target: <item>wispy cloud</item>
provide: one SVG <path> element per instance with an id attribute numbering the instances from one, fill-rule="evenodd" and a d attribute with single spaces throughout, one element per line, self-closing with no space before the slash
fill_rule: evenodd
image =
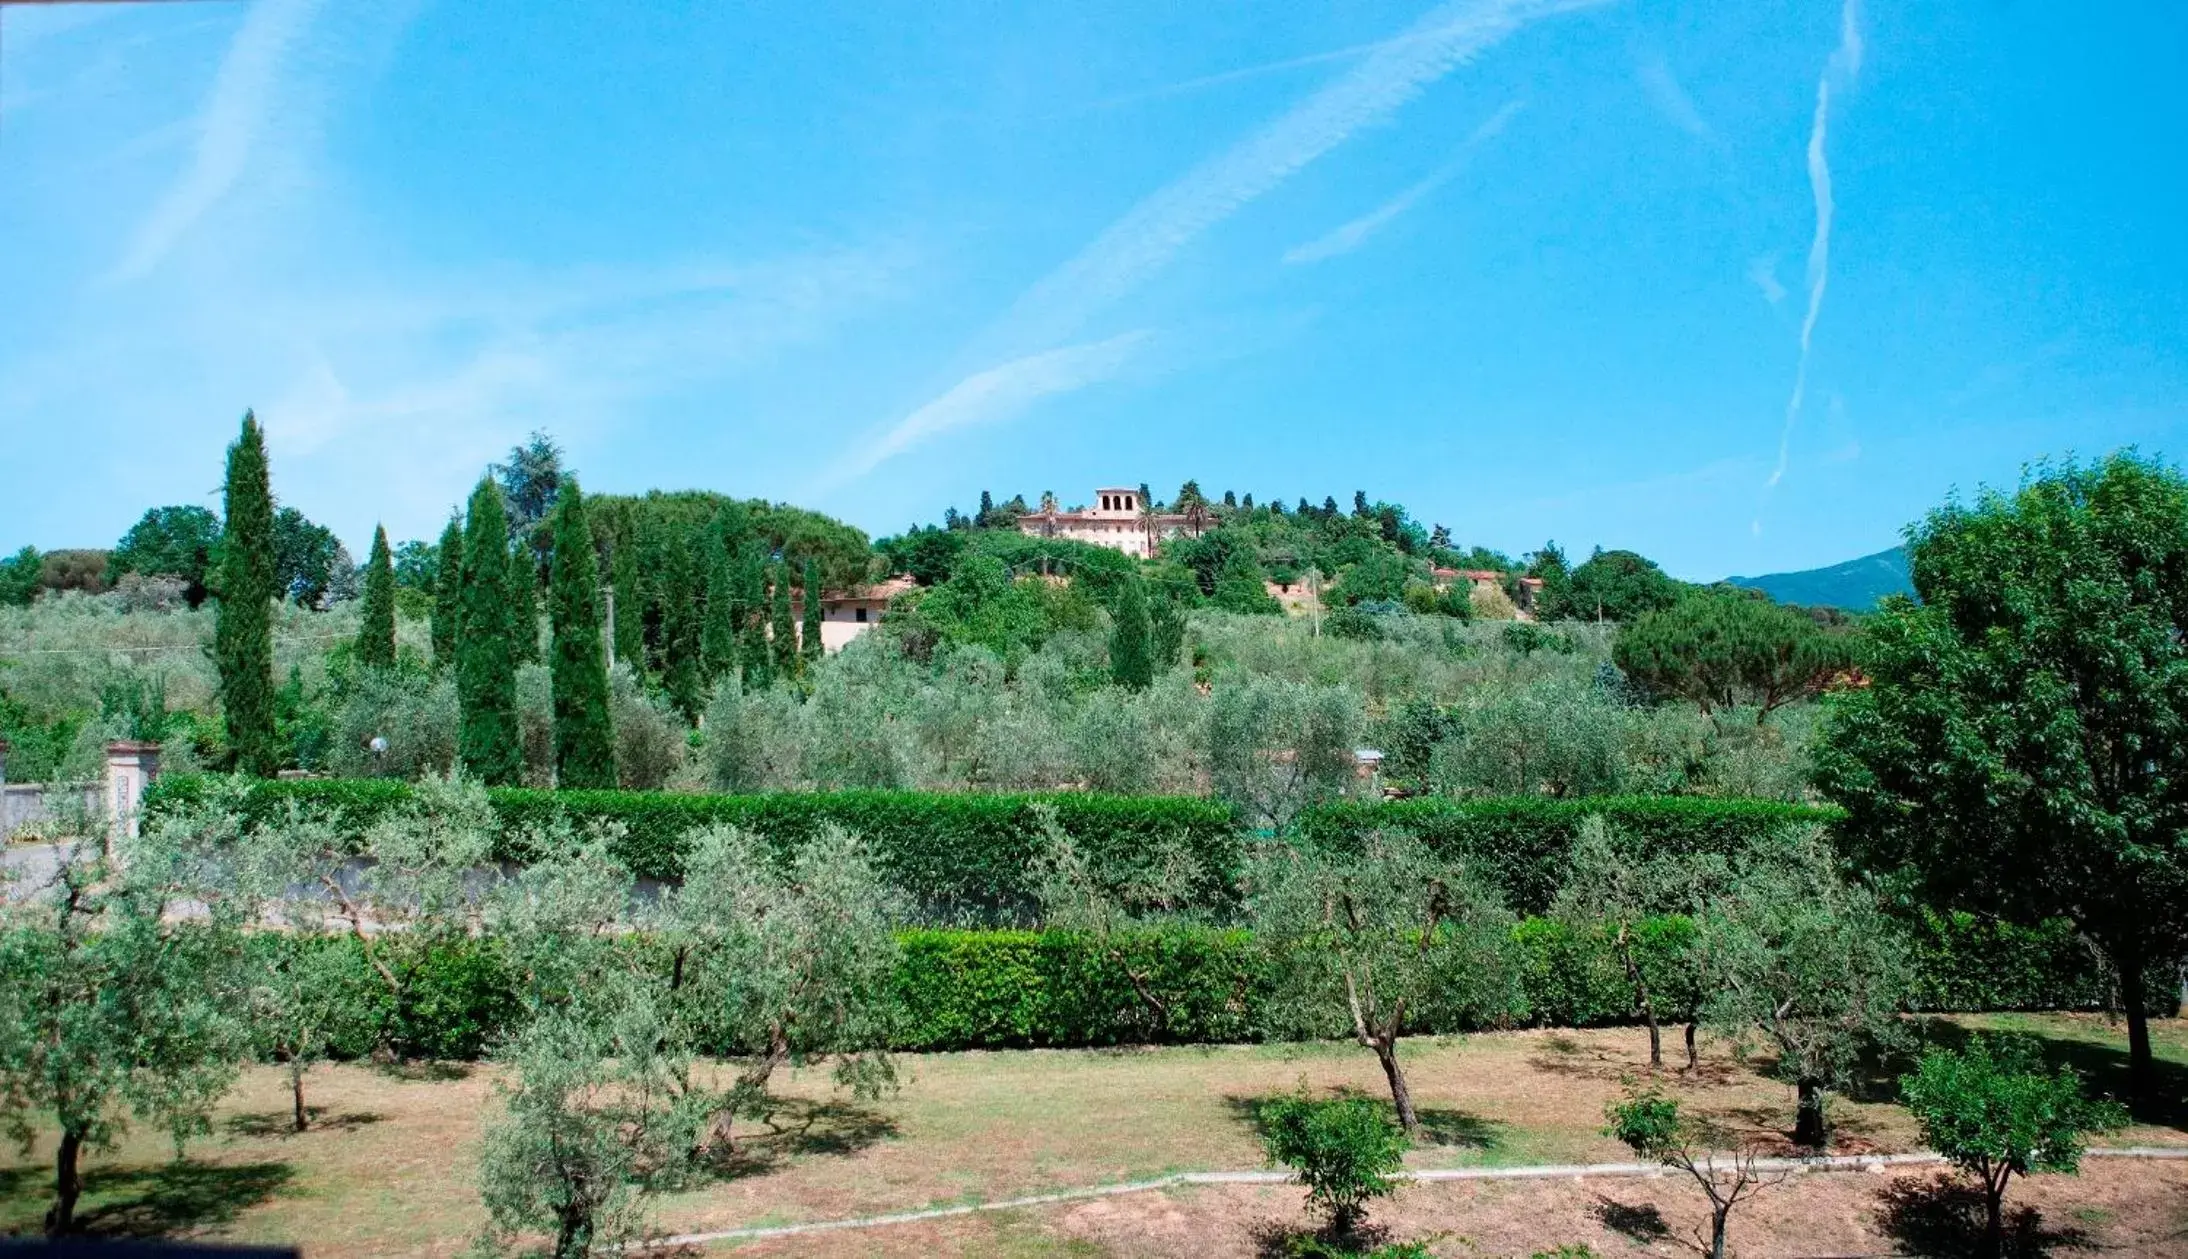
<path id="1" fill-rule="evenodd" d="M 1508 102 L 1475 129 L 1452 157 L 1430 174 L 1369 213 L 1344 224 L 1315 240 L 1292 248 L 1283 255 L 1286 264 L 1311 263 L 1346 254 L 1360 247 L 1367 239 L 1459 173 L 1477 147 L 1500 134 L 1525 105 L 1520 101 Z"/>
<path id="2" fill-rule="evenodd" d="M 1665 119 L 1681 130 L 1699 139 L 1713 140 L 1714 132 L 1660 53 L 1650 50 L 1638 55 L 1635 70 L 1636 80 L 1651 103 Z"/>
<path id="3" fill-rule="evenodd" d="M 1839 43 L 1818 80 L 1816 102 L 1806 158 L 1815 207 L 1815 228 L 1808 257 L 1806 275 L 1809 297 L 1799 336 L 1799 351 L 1794 382 L 1787 404 L 1776 461 L 1765 485 L 1765 493 L 1779 485 L 1789 467 L 1791 439 L 1803 406 L 1814 330 L 1820 315 L 1829 276 L 1830 237 L 1835 207 L 1826 144 L 1833 83 L 1848 85 L 1858 74 L 1864 50 L 1859 27 L 1859 0 L 1843 0 Z M 1761 524 L 1759 516 L 1753 528 L 1759 535 Z"/>
<path id="4" fill-rule="evenodd" d="M 1766 301 L 1772 305 L 1780 303 L 1787 295 L 1787 290 L 1776 274 L 1778 257 L 1775 253 L 1751 258 L 1747 274 L 1748 278 L 1757 286 Z"/>
<path id="5" fill-rule="evenodd" d="M 891 427 L 877 443 L 858 451 L 834 470 L 831 480 L 836 483 L 863 475 L 883 462 L 927 440 L 943 434 L 1014 418 L 1043 398 L 1072 392 L 1114 379 L 1152 335 L 1144 328 L 1102 340 L 1029 354 L 971 374 Z"/>
<path id="6" fill-rule="evenodd" d="M 274 115 L 272 106 L 287 55 L 308 30 L 320 0 L 261 0 L 250 11 L 227 52 L 200 120 L 194 151 L 186 168 L 151 207 L 110 278 L 116 280 L 138 279 L 154 269 L 185 234 L 235 186 Z"/>
<path id="7" fill-rule="evenodd" d="M 989 364 L 903 417 L 839 463 L 833 474 L 838 481 L 863 474 L 938 433 L 963 425 L 935 425 L 935 415 L 948 415 L 1050 353 L 1069 354 L 1086 348 L 1081 331 L 1089 319 L 1141 286 L 1207 230 L 1267 193 L 1365 127 L 1381 122 L 1435 82 L 1529 23 L 1546 15 L 1597 6 L 1609 0 L 1459 0 L 1439 6 L 1397 37 L 1369 47 L 1357 65 L 1251 135 L 1142 200 L 1069 260 L 1031 287 L 973 346 L 967 357 Z M 1059 373 L 1056 385 L 1027 396 L 1025 401 L 1069 391 L 1104 377 Z M 1117 346 L 1116 337 L 1094 345 Z M 1130 343 L 1112 353 L 1130 354 Z"/>

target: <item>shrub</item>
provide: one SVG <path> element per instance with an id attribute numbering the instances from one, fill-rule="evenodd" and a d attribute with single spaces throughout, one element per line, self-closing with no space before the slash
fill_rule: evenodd
<path id="1" fill-rule="evenodd" d="M 1309 1204 L 1328 1214 L 1330 1233 L 1341 1238 L 1354 1234 L 1370 1199 L 1389 1195 L 1397 1186 L 1391 1175 L 1400 1168 L 1407 1138 L 1378 1102 L 1357 1095 L 1317 1100 L 1302 1086 L 1298 1093 L 1264 1102 L 1257 1113 L 1269 1156 L 1291 1168 L 1307 1188 Z"/>

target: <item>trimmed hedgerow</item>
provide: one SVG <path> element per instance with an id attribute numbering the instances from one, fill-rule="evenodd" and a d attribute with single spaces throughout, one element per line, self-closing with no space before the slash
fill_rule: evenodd
<path id="1" fill-rule="evenodd" d="M 1045 803 L 1098 869 L 1123 881 L 1167 846 L 1183 842 L 1195 852 L 1206 874 L 1197 899 L 1208 905 L 1223 904 L 1239 861 L 1241 834 L 1227 805 L 1199 798 L 1114 796 L 1090 793 L 992 794 L 870 791 L 729 795 L 499 788 L 487 793 L 502 823 L 499 856 L 522 860 L 528 835 L 564 816 L 574 824 L 615 823 L 624 829 L 619 854 L 641 878 L 678 878 L 689 833 L 717 822 L 741 826 L 789 852 L 831 822 L 858 833 L 873 845 L 885 873 L 935 921 L 1024 922 L 1032 919 L 1033 893 L 1026 874 L 1042 843 L 1034 807 Z M 386 780 L 311 779 L 254 782 L 243 808 L 257 820 L 276 818 L 292 804 L 335 816 L 360 829 L 378 815 L 409 800 L 408 785 Z M 147 796 L 150 809 L 192 798 L 204 790 L 201 778 L 162 778 Z"/>
<path id="2" fill-rule="evenodd" d="M 1755 835 L 1791 823 L 1833 824 L 1843 816 L 1838 810 L 1759 800 L 1672 796 L 1617 796 L 1562 799 L 1527 797 L 1472 799 L 1425 798 L 1383 802 L 1337 802 L 1303 811 L 1297 822 L 1301 836 L 1308 843 L 1344 847 L 1376 831 L 1408 832 L 1434 848 L 1475 858 L 1482 874 L 1496 884 L 1511 909 L 1522 914 L 1544 913 L 1566 868 L 1572 839 L 1587 816 L 1598 815 L 1642 841 L 1648 851 L 1732 853 Z"/>

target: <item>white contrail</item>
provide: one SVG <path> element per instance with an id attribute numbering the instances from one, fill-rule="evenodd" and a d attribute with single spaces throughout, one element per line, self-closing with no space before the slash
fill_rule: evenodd
<path id="1" fill-rule="evenodd" d="M 1475 149 L 1502 132 L 1523 107 L 1523 102 L 1512 100 L 1476 128 L 1452 157 L 1437 169 L 1373 211 L 1345 223 L 1318 239 L 1295 247 L 1283 254 L 1285 264 L 1313 263 L 1353 251 L 1375 233 L 1460 172 Z"/>
<path id="2" fill-rule="evenodd" d="M 974 421 L 937 423 L 937 418 L 987 416 L 1017 411 L 1033 398 L 1093 384 L 1120 371 L 1141 335 L 1073 346 L 1087 318 L 1136 289 L 1203 232 L 1268 192 L 1364 127 L 1382 121 L 1436 81 L 1538 17 L 1603 4 L 1610 0 L 1456 0 L 1439 6 L 1398 36 L 1365 49 L 1360 63 L 1256 132 L 1143 199 L 1070 259 L 1024 292 L 1005 315 L 979 337 L 967 356 L 996 365 L 975 372 L 885 430 L 869 445 L 838 463 L 830 483 L 861 475 L 935 433 Z M 1097 348 L 1106 370 L 1058 372 L 1050 356 L 1069 356 Z M 1021 400 L 999 407 L 989 400 L 1022 396 L 1000 385 L 1037 379 L 1051 382 Z"/>
<path id="3" fill-rule="evenodd" d="M 181 237 L 237 183 L 270 118 L 283 60 L 292 46 L 304 35 L 320 0 L 263 0 L 251 9 L 224 58 L 200 121 L 198 139 L 189 167 L 163 194 L 139 226 L 128 250 L 109 278 L 117 280 L 135 279 L 152 271 Z"/>
<path id="4" fill-rule="evenodd" d="M 1540 16 L 1596 5 L 1607 0 L 1468 0 L 1441 5 L 1407 31 L 1366 55 L 1361 63 L 1257 132 L 1141 201 L 1073 258 L 1027 291 L 1004 321 L 1004 331 L 1032 344 L 1048 344 L 1069 337 L 1086 314 L 1134 289 L 1204 231 L 1271 190 L 1364 127 L 1377 123 L 1419 95 L 1426 87 Z"/>
<path id="5" fill-rule="evenodd" d="M 1815 203 L 1815 230 L 1807 262 L 1808 304 L 1800 331 L 1799 352 L 1794 383 L 1786 409 L 1777 458 L 1764 490 L 1776 488 L 1788 469 L 1791 437 L 1802 410 L 1812 341 L 1827 286 L 1830 238 L 1834 208 L 1831 177 L 1825 150 L 1832 84 L 1850 82 L 1858 74 L 1863 50 L 1859 28 L 1859 0 L 1843 0 L 1840 42 L 1818 80 L 1816 104 L 1806 160 Z"/>

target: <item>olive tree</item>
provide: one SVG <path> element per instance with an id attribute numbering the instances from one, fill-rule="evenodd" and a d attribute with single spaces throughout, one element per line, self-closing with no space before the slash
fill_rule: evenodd
<path id="1" fill-rule="evenodd" d="M 519 991 L 520 1023 L 494 1055 L 505 1071 L 498 1087 L 504 1110 L 487 1128 L 481 1150 L 480 1185 L 489 1220 L 481 1249 L 496 1252 L 528 1232 L 549 1234 L 555 1259 L 621 1252 L 644 1232 L 646 1194 L 680 1182 L 711 1108 L 706 1096 L 689 1088 L 693 1054 L 670 1009 L 670 997 L 624 930 L 632 923 L 634 878 L 613 853 L 611 831 L 576 834 L 559 824 L 531 837 L 537 860 L 493 891 L 486 907 L 487 922 L 506 952 Z"/>
<path id="2" fill-rule="evenodd" d="M 1662 1067 L 1660 1015 L 1681 1007 L 1678 998 L 1688 989 L 1680 957 L 1689 942 L 1673 939 L 1663 915 L 1679 906 L 1690 884 L 1683 865 L 1676 857 L 1649 855 L 1632 835 L 1607 824 L 1600 815 L 1591 815 L 1583 821 L 1571 849 L 1567 873 L 1550 908 L 1551 916 L 1576 932 L 1597 934 L 1617 960 L 1633 992 L 1634 1006 L 1648 1030 L 1650 1067 Z M 1695 1064 L 1694 1025 L 1690 1022 L 1687 1043 L 1690 1067 Z"/>
<path id="3" fill-rule="evenodd" d="M 1397 1052 L 1404 1032 L 1425 1023 L 1455 1026 L 1493 1021 L 1516 1012 L 1520 997 L 1510 943 L 1511 918 L 1493 892 L 1467 868 L 1407 835 L 1369 836 L 1357 853 L 1339 853 L 1273 843 L 1255 856 L 1247 874 L 1247 913 L 1273 985 L 1266 1010 L 1274 1032 L 1312 1036 L 1347 1034 L 1374 1053 L 1386 1076 L 1399 1121 L 1411 1137 L 1421 1126 Z"/>
<path id="4" fill-rule="evenodd" d="M 1821 1148 L 1826 1138 L 1825 1093 L 1851 1084 L 1863 1051 L 1900 1038 L 1899 1012 L 1908 983 L 1905 946 L 1898 928 L 1867 885 L 1843 876 L 1821 827 L 1795 826 L 1759 836 L 1735 856 L 1717 894 L 1701 897 L 1694 910 L 1704 971 L 1704 1022 L 1728 1037 L 1742 1053 L 1759 1039 L 1774 1055 L 1771 1071 L 1797 1090 L 1796 1145 Z"/>
<path id="5" fill-rule="evenodd" d="M 133 1119 L 165 1125 L 180 1149 L 187 1137 L 209 1131 L 209 1111 L 230 1086 L 248 1049 L 239 982 L 240 920 L 234 899 L 200 893 L 211 884 L 177 841 L 200 829 L 236 834 L 236 816 L 215 805 L 157 814 L 117 862 L 94 837 L 62 848 L 52 874 L 29 886 L 0 889 L 0 1123 L 28 1149 L 42 1125 L 57 1131 L 52 1202 L 44 1221 L 49 1236 L 71 1232 L 82 1185 L 79 1162 L 84 1151 L 110 1148 Z"/>
<path id="6" fill-rule="evenodd" d="M 886 1049 L 899 1010 L 893 982 L 900 954 L 893 930 L 902 917 L 899 895 L 883 880 L 863 839 L 828 824 L 784 861 L 756 836 L 729 826 L 710 827 L 692 835 L 681 886 L 663 893 L 653 923 L 659 943 L 670 953 L 669 997 L 691 1043 L 731 1059 L 738 1074 L 715 1108 L 714 1135 L 728 1145 L 736 1115 L 766 1112 L 770 1080 L 781 1066 L 828 1061 L 837 1083 L 862 1099 L 877 1096 L 896 1085 L 895 1066 Z"/>
<path id="7" fill-rule="evenodd" d="M 1061 827 L 1052 804 L 1036 803 L 1033 807 L 1043 844 L 1032 869 L 1032 881 L 1041 905 L 1043 926 L 1080 936 L 1129 983 L 1138 999 L 1154 1015 L 1156 1032 L 1168 1031 L 1171 1015 L 1170 1002 L 1154 989 L 1154 976 L 1131 948 L 1135 935 L 1158 923 L 1190 921 L 1189 909 L 1208 875 L 1196 852 L 1181 839 L 1160 844 L 1139 869 L 1116 872 L 1103 870 Z"/>
<path id="8" fill-rule="evenodd" d="M 1220 679 L 1213 688 L 1205 732 L 1209 770 L 1217 792 L 1240 807 L 1252 819 L 1281 834 L 1303 808 L 1344 793 L 1354 779 L 1359 699 L 1350 689 L 1243 674 Z"/>

